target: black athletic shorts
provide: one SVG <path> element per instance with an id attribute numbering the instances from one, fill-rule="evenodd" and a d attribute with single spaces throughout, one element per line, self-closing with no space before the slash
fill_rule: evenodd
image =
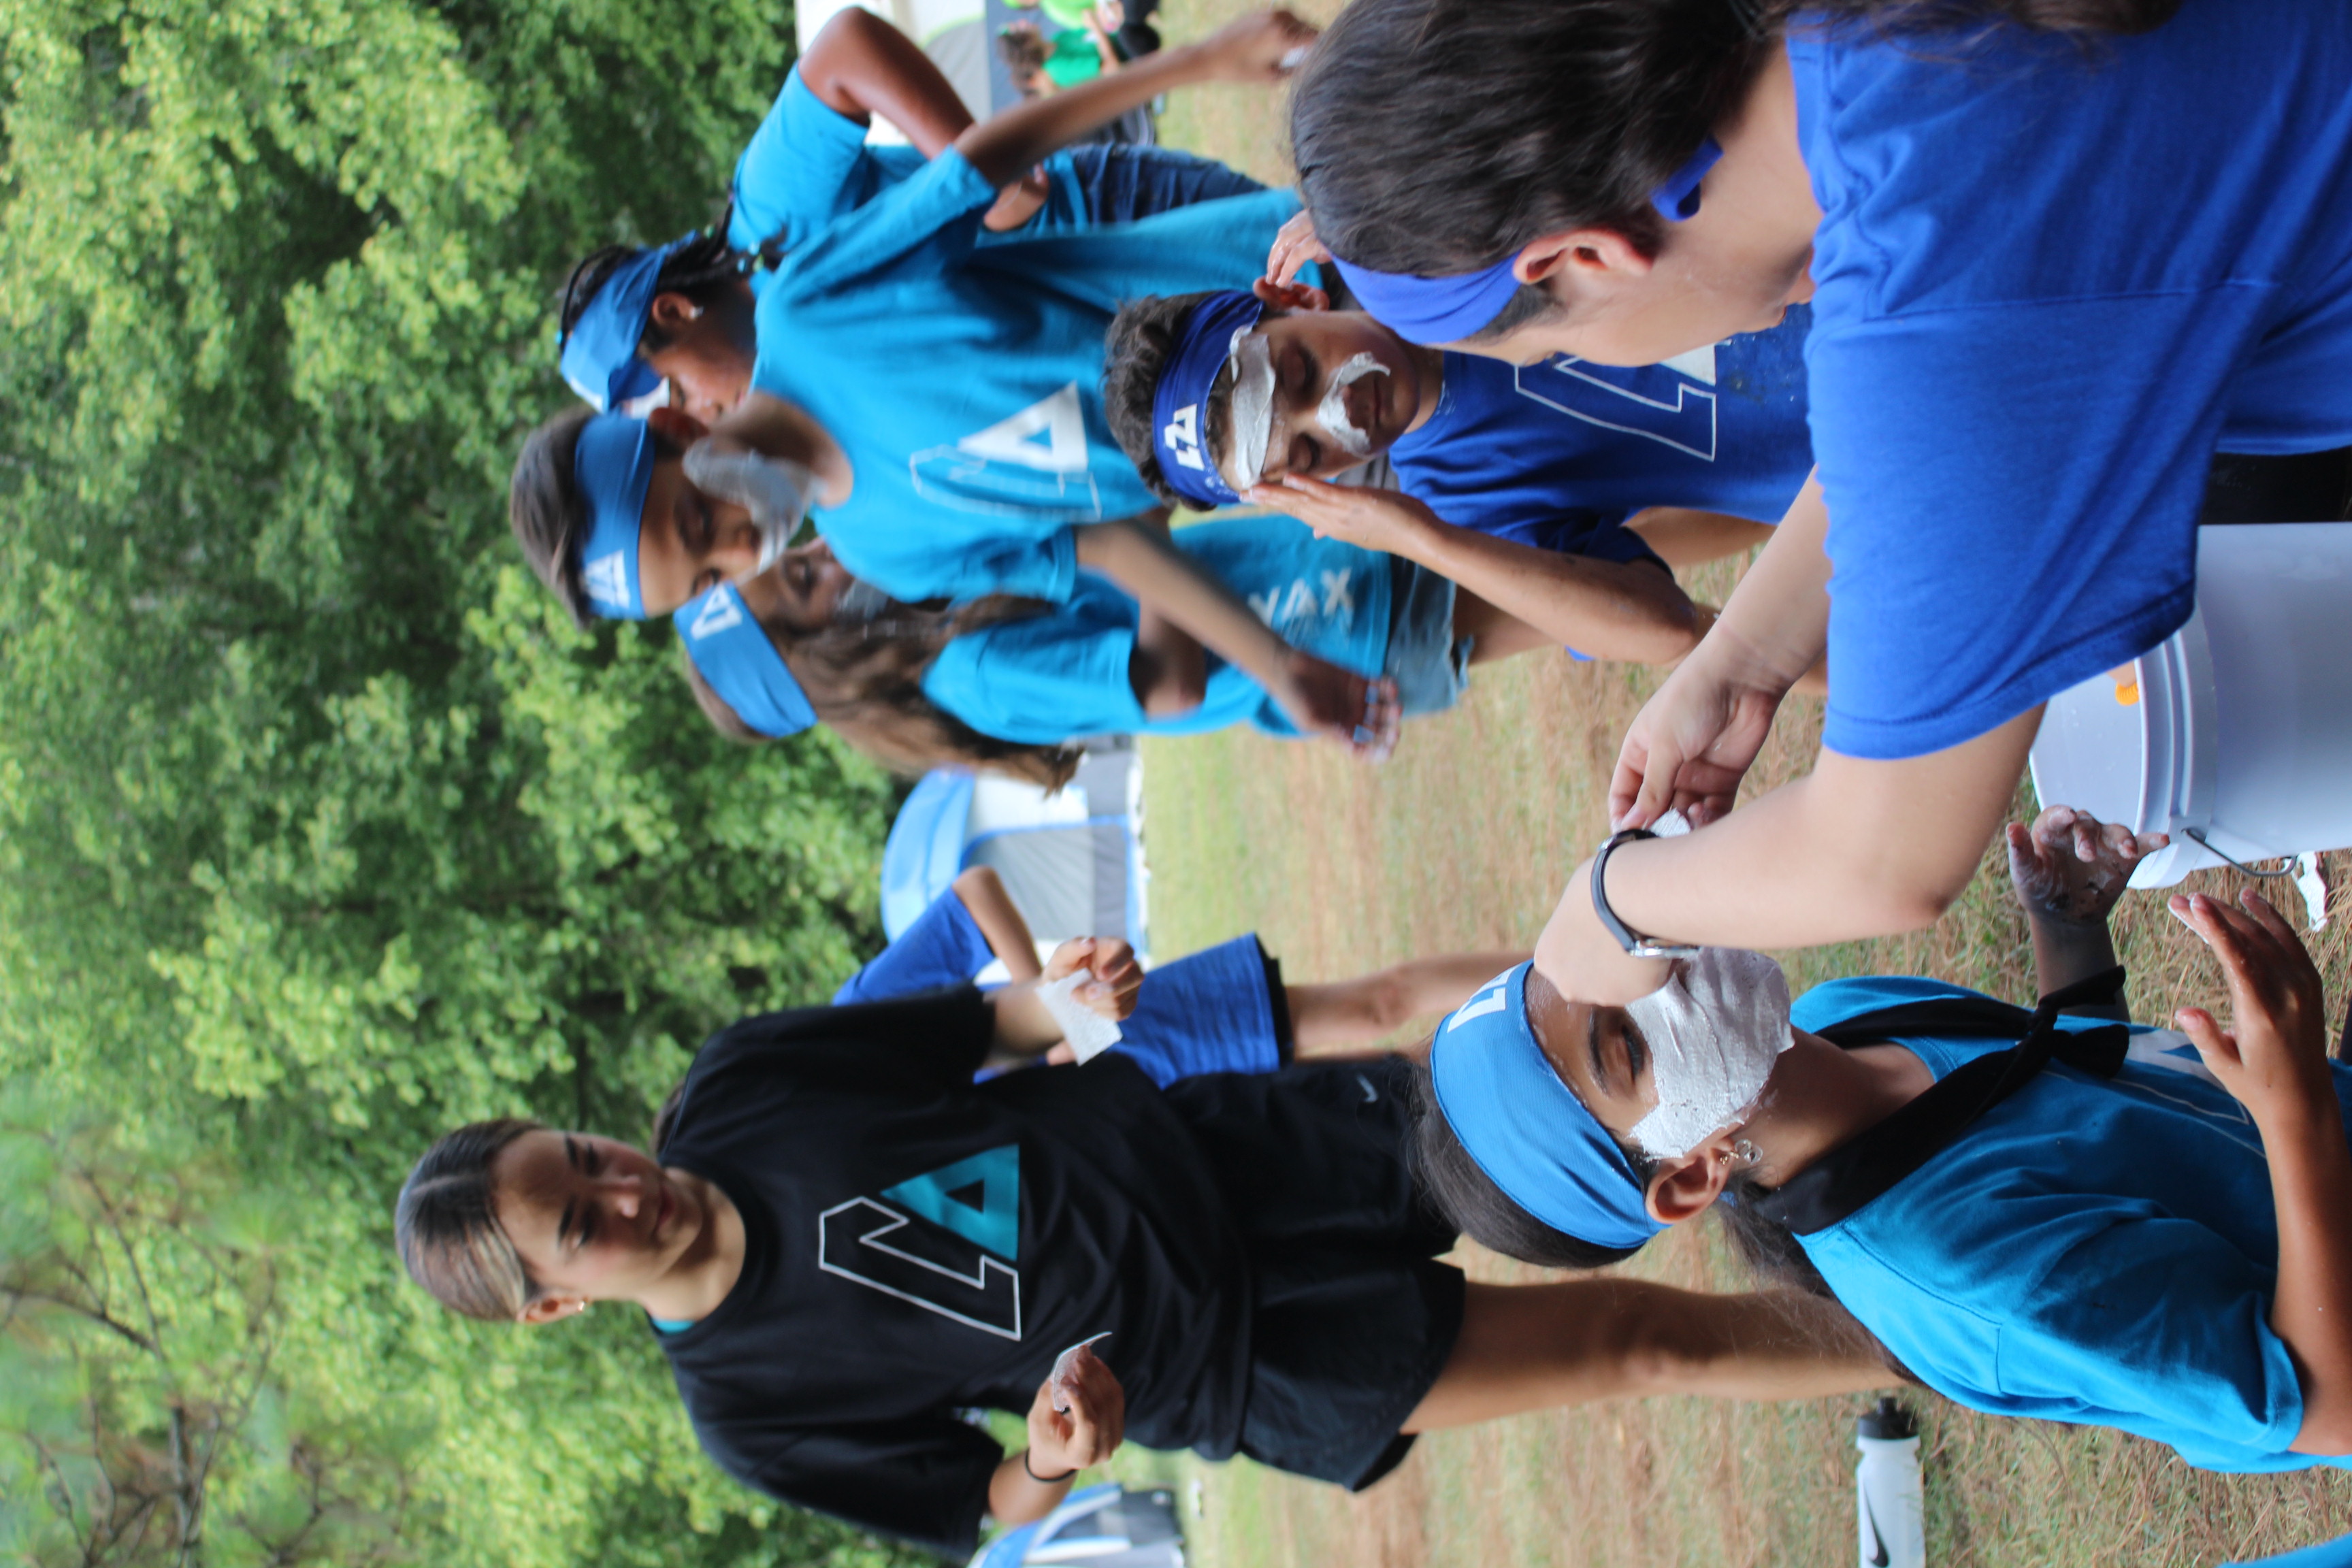
<path id="1" fill-rule="evenodd" d="M 1360 1490 L 1393 1469 L 1412 1445 L 1399 1428 L 1438 1378 L 1460 1332 L 1466 1288 L 1461 1271 L 1435 1258 L 1453 1247 L 1456 1234 L 1420 1199 L 1407 1167 L 1409 1064 L 1390 1060 L 1301 1063 L 1267 1075 L 1216 1074 L 1184 1079 L 1164 1092 L 1200 1143 L 1251 1255 L 1253 1279 L 1251 1383 L 1239 1449 L 1263 1464 Z"/>

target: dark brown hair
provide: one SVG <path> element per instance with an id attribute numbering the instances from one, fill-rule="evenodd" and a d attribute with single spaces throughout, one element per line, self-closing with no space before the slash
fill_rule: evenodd
<path id="1" fill-rule="evenodd" d="M 1194 506 L 1168 484 L 1159 460 L 1154 437 L 1154 401 L 1160 382 L 1175 350 L 1178 333 L 1185 319 L 1207 296 L 1206 292 L 1168 297 L 1147 297 L 1122 303 L 1107 335 L 1103 391 L 1106 417 L 1117 442 L 1155 496 L 1171 507 Z M 1223 451 L 1230 415 L 1226 399 L 1216 396 L 1213 386 L 1201 431 L 1203 452 L 1213 454 Z M 1223 372 L 1214 385 L 1231 390 Z"/>
<path id="2" fill-rule="evenodd" d="M 767 620 L 761 623 L 822 721 L 862 753 L 894 773 L 911 777 L 939 767 L 979 769 L 1017 777 L 1052 791 L 1074 777 L 1082 754 L 1077 746 L 1009 742 L 982 734 L 934 703 L 922 689 L 921 679 L 940 648 L 956 636 L 1043 613 L 1047 607 L 1039 601 L 996 594 L 961 605 L 936 607 L 889 601 L 871 619 L 833 624 L 811 635 Z M 681 665 L 698 703 L 717 728 L 740 741 L 771 740 L 745 724 L 682 653 Z"/>
<path id="3" fill-rule="evenodd" d="M 1865 26 L 1894 36 L 2009 25 L 2081 38 L 2151 30 L 2176 14 L 2181 0 L 1354 0 L 1324 35 L 1297 77 L 1290 123 L 1300 190 L 1324 244 L 1366 268 L 1442 277 L 1474 270 L 1549 232 L 1591 226 L 1616 231 L 1646 252 L 1654 252 L 1663 226 L 1650 199 L 1738 100 L 1793 15 L 1808 15 L 1827 26 Z M 1527 315 L 1539 307 L 1523 300 L 1510 307 Z"/>
<path id="4" fill-rule="evenodd" d="M 478 1320 L 511 1322 L 541 1293 L 496 1217 L 491 1168 L 498 1155 L 516 1139 L 541 1126 L 525 1119 L 503 1118 L 465 1125 L 439 1139 L 417 1163 L 401 1189 L 395 1206 L 395 1246 L 410 1277 L 448 1309 Z"/>

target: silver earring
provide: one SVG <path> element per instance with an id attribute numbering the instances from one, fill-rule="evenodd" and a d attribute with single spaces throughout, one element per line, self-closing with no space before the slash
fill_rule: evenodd
<path id="1" fill-rule="evenodd" d="M 1741 1168 L 1751 1167 L 1760 1162 L 1760 1152 L 1750 1140 L 1743 1137 L 1736 1141 L 1733 1151 Z"/>

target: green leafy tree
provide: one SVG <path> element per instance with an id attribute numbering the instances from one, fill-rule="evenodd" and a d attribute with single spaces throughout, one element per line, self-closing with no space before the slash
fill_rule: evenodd
<path id="1" fill-rule="evenodd" d="M 454 1321 L 402 1282 L 388 1248 L 390 1196 L 423 1144 L 457 1121 L 512 1110 L 634 1134 L 709 1030 L 747 1011 L 817 1001 L 876 941 L 874 870 L 891 786 L 824 735 L 753 751 L 718 739 L 684 693 L 666 625 L 574 631 L 522 569 L 503 526 L 505 477 L 522 432 L 564 399 L 552 371 L 551 293 L 575 256 L 608 240 L 663 238 L 712 217 L 733 156 L 784 76 L 790 15 L 739 0 L 681 8 L 590 0 L 433 5 L 409 0 L 9 0 L 0 21 L 0 1070 L 106 1114 L 126 1160 L 199 1152 L 222 1201 L 283 1214 L 268 1248 L 160 1270 L 173 1321 L 266 1276 L 267 1366 L 248 1376 L 208 1351 L 184 1364 L 184 1407 L 348 1438 L 399 1478 L 362 1488 L 416 1557 L 440 1563 L 815 1562 L 880 1549 L 742 1492 L 699 1458 L 643 1328 L 611 1313 L 576 1331 L 524 1333 Z M 152 1446 L 152 1381 L 84 1443 L 84 1464 Z M 287 1440 L 266 1469 L 290 1510 L 323 1439 Z M 122 1391 L 137 1360 L 75 1363 Z"/>

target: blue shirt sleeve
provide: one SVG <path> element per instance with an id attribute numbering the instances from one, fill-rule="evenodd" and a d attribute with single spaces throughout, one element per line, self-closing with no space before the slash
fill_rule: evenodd
<path id="1" fill-rule="evenodd" d="M 884 1000 L 969 982 L 994 960 L 983 933 L 952 886 L 931 903 L 900 936 L 842 985 L 832 999 L 835 1006 Z"/>
<path id="2" fill-rule="evenodd" d="M 1076 537 L 1069 525 L 1040 536 L 1012 532 L 943 548 L 941 542 L 914 530 L 895 530 L 886 533 L 824 527 L 825 517 L 819 513 L 819 524 L 838 560 L 856 576 L 889 587 L 902 598 L 944 597 L 960 603 L 999 592 L 1058 604 L 1070 598 L 1077 579 Z"/>
<path id="3" fill-rule="evenodd" d="M 2231 450 L 2279 452 L 2339 446 L 2352 425 L 2352 381 L 2303 374 L 2318 351 L 2343 363 L 2352 316 L 2352 106 L 2339 88 L 2352 59 L 2352 10 L 2285 0 L 2186 0 L 2173 22 L 2092 51 L 2006 28 L 1962 42 L 1904 47 L 1853 31 L 1790 39 L 1801 145 L 1823 216 L 1815 233 L 1813 330 L 1806 344 L 1811 433 L 1830 519 L 1832 684 L 1823 742 L 1846 755 L 1887 759 L 1921 755 L 1967 741 L 2153 646 L 2179 626 L 2192 608 L 2196 521 L 2208 461 L 2226 431 Z M 2304 405 L 2279 407 L 2292 381 Z"/>
<path id="4" fill-rule="evenodd" d="M 982 216 L 996 199 L 997 190 L 951 146 L 926 163 L 919 171 L 822 229 L 788 259 L 767 294 L 782 296 L 787 311 L 792 301 L 840 293 L 877 274 L 902 267 L 939 272 L 960 264 L 971 255 Z M 1015 250 L 1015 246 L 997 246 L 989 254 Z"/>
<path id="5" fill-rule="evenodd" d="M 877 147 L 866 142 L 866 127 L 824 105 L 808 87 L 797 65 L 736 163 L 732 179 L 729 241 L 736 249 L 749 251 L 772 239 L 794 247 L 817 229 L 867 202 L 883 187 L 913 173 L 925 162 L 913 148 Z"/>
<path id="6" fill-rule="evenodd" d="M 1830 518 L 1832 694 L 1823 742 L 1845 755 L 1885 759 L 1921 755 L 1970 740 L 2091 676 L 2137 657 L 2180 626 L 2193 607 L 2196 516 L 2221 412 L 2215 403 L 2179 395 L 2181 377 L 2215 383 L 2227 376 L 2225 317 L 2251 304 L 2223 293 L 2176 299 L 2021 302 L 1818 328 L 1809 347 L 1815 448 Z"/>
<path id="7" fill-rule="evenodd" d="M 1082 604 L 1052 613 L 997 625 L 954 638 L 943 647 L 922 679 L 923 689 L 935 704 L 982 733 L 1015 742 L 1053 744 L 1081 735 L 1140 730 L 1149 722 L 1131 684 L 1130 664 L 1135 642 L 1134 620 L 1088 614 Z"/>

